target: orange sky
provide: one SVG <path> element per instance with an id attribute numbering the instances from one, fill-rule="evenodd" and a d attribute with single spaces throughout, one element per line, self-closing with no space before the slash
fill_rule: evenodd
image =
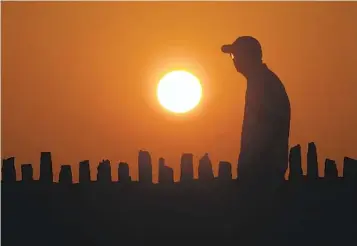
<path id="1" fill-rule="evenodd" d="M 227 160 L 232 163 L 235 176 L 242 121 L 246 83 L 243 77 L 236 73 L 230 58 L 220 52 L 220 46 L 242 35 L 253 35 L 262 43 L 265 62 L 283 81 L 290 97 L 292 110 L 290 145 L 301 143 L 305 154 L 308 141 L 316 141 L 321 168 L 325 157 L 337 160 L 340 173 L 343 156 L 357 157 L 357 74 L 356 70 L 357 58 L 357 3 L 320 2 L 268 3 L 244 2 L 188 2 L 176 3 L 153 2 L 147 3 L 101 2 L 31 2 L 25 3 L 7 2 L 2 4 L 2 54 L 2 157 L 16 156 L 17 168 L 23 163 L 33 163 L 37 179 L 40 151 L 52 151 L 56 180 L 60 164 L 72 164 L 75 180 L 78 174 L 78 161 L 89 158 L 92 168 L 92 177 L 96 176 L 96 165 L 101 158 L 109 158 L 112 162 L 113 180 L 117 179 L 117 164 L 120 160 L 129 162 L 132 178 L 137 178 L 137 156 L 139 148 L 152 152 L 154 181 L 157 175 L 157 161 L 160 156 L 164 157 L 168 165 L 175 168 L 175 178 L 179 178 L 179 161 L 182 152 L 192 152 L 197 157 L 209 151 L 216 174 L 218 160 Z M 160 107 L 156 99 L 155 88 L 159 79 L 164 73 L 177 68 L 189 70 L 201 79 L 204 91 L 203 100 L 198 108 L 186 116 L 175 117 Z"/>

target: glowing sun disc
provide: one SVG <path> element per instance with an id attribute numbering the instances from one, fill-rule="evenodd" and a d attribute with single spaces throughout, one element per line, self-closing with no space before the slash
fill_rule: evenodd
<path id="1" fill-rule="evenodd" d="M 202 95 L 202 88 L 199 79 L 190 73 L 185 71 L 180 70 L 178 71 L 173 71 L 165 75 L 159 82 L 157 89 L 157 96 L 160 103 L 166 109 L 175 113 L 184 113 L 189 111 L 196 107 L 199 103 L 201 99 Z"/>

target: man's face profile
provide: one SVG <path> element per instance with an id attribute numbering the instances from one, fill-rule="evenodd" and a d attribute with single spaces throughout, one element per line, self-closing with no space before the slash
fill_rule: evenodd
<path id="1" fill-rule="evenodd" d="M 233 62 L 237 72 L 238 72 L 244 75 L 247 75 L 248 72 L 259 63 L 260 60 L 255 56 L 249 53 L 250 52 L 239 51 L 241 52 L 236 52 L 230 53 L 230 56 Z"/>
<path id="2" fill-rule="evenodd" d="M 230 56 L 233 62 L 236 69 L 236 71 L 241 73 L 242 71 L 242 67 L 244 67 L 242 56 L 235 53 L 230 53 Z M 244 71 L 244 68 L 243 69 Z"/>

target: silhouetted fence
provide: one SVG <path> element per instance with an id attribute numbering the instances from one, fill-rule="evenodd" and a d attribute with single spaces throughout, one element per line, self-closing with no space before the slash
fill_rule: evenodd
<path id="1" fill-rule="evenodd" d="M 290 182 L 298 182 L 302 180 L 303 176 L 301 152 L 301 145 L 296 145 L 290 149 L 289 158 L 289 178 Z M 138 174 L 140 183 L 152 183 L 152 166 L 150 153 L 147 151 L 139 151 L 138 158 Z M 39 182 L 46 184 L 53 183 L 53 172 L 51 152 L 42 152 L 40 159 L 40 173 Z M 319 179 L 318 171 L 317 150 L 315 144 L 312 142 L 308 144 L 307 161 L 307 179 L 311 181 Z M 181 169 L 180 182 L 186 182 L 193 181 L 194 177 L 193 164 L 193 155 L 190 153 L 183 153 L 181 159 Z M 213 172 L 212 163 L 207 153 L 199 160 L 198 169 L 198 179 L 202 181 L 211 181 L 215 179 Z M 3 160 L 2 169 L 2 182 L 7 183 L 16 182 L 15 156 Z M 344 180 L 352 181 L 357 179 L 357 160 L 345 156 L 343 166 L 343 174 Z M 111 170 L 111 165 L 109 160 L 104 160 L 99 163 L 97 170 L 97 182 L 104 183 L 112 183 Z M 164 158 L 159 158 L 159 170 L 158 183 L 174 183 L 174 178 L 173 169 L 166 165 Z M 222 160 L 219 164 L 218 175 L 218 180 L 225 181 L 232 180 L 232 168 L 230 163 Z M 324 178 L 327 180 L 336 180 L 338 177 L 336 162 L 326 158 L 324 170 Z M 79 163 L 79 183 L 87 183 L 91 182 L 90 167 L 88 159 Z M 127 183 L 132 182 L 128 163 L 120 162 L 118 166 L 118 178 L 120 183 Z M 73 183 L 72 169 L 70 165 L 62 165 L 60 169 L 59 178 L 59 183 L 68 184 Z M 22 178 L 22 182 L 33 182 L 33 169 L 31 164 L 24 164 L 21 166 Z"/>
<path id="2" fill-rule="evenodd" d="M 89 160 L 84 160 L 79 163 L 79 182 L 82 183 L 89 183 L 91 179 L 90 174 L 90 169 Z"/>
<path id="3" fill-rule="evenodd" d="M 33 181 L 33 169 L 31 164 L 25 164 L 21 165 L 22 181 L 25 182 L 29 182 Z"/>
<path id="4" fill-rule="evenodd" d="M 173 183 L 174 181 L 174 176 L 173 169 L 165 165 L 165 161 L 164 158 L 159 158 L 159 175 L 158 182 L 161 183 Z"/>
<path id="5" fill-rule="evenodd" d="M 336 180 L 338 177 L 338 173 L 336 163 L 334 160 L 326 159 L 325 162 L 325 169 L 324 171 L 325 175 L 325 179 L 332 180 Z"/>
<path id="6" fill-rule="evenodd" d="M 221 161 L 219 164 L 218 176 L 219 180 L 226 181 L 231 180 L 232 178 L 232 171 L 231 164 L 229 162 L 225 161 Z"/>
<path id="7" fill-rule="evenodd" d="M 289 161 L 290 167 L 289 176 L 289 180 L 293 181 L 293 182 L 301 180 L 301 179 L 303 176 L 302 164 L 301 153 L 301 146 L 299 145 L 295 145 L 297 146 L 292 147 L 289 154 Z"/>
<path id="8" fill-rule="evenodd" d="M 120 162 L 118 166 L 118 178 L 121 183 L 127 183 L 131 181 L 131 178 L 129 169 L 129 165 L 127 164 L 128 163 Z"/>

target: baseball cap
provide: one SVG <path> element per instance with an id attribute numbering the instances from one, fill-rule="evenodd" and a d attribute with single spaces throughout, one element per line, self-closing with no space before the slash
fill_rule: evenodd
<path id="1" fill-rule="evenodd" d="M 232 44 L 228 44 L 224 45 L 220 48 L 223 53 L 242 53 L 259 56 L 261 59 L 262 55 L 262 49 L 260 44 L 258 40 L 253 37 L 249 36 L 241 36 L 236 39 Z"/>

